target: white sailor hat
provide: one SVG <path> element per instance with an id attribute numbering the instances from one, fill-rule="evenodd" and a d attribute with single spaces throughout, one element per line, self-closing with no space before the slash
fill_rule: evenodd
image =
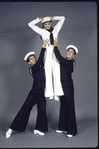
<path id="1" fill-rule="evenodd" d="M 68 45 L 66 48 L 66 50 L 70 49 L 70 48 L 74 49 L 74 50 L 76 53 L 77 55 L 78 51 L 78 50 L 76 46 L 72 45 Z"/>
<path id="2" fill-rule="evenodd" d="M 35 52 L 32 51 L 32 52 L 27 53 L 24 58 L 24 61 L 27 61 L 30 55 L 35 55 Z"/>
<path id="3" fill-rule="evenodd" d="M 44 17 L 42 21 L 42 23 L 49 21 L 51 21 L 51 18 L 49 17 Z"/>

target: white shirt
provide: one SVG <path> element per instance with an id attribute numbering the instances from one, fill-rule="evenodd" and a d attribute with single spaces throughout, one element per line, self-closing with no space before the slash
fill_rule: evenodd
<path id="1" fill-rule="evenodd" d="M 43 40 L 48 39 L 49 41 L 48 45 L 49 43 L 50 45 L 50 32 L 45 29 L 40 28 L 34 24 L 36 24 L 40 22 L 39 16 L 38 18 L 37 18 L 29 23 L 28 22 L 28 26 L 32 29 L 37 33 L 42 36 L 42 38 Z M 53 32 L 52 30 L 54 40 L 56 38 L 57 40 L 58 34 L 65 20 L 65 17 L 63 16 L 57 16 L 52 18 L 54 18 L 54 20 L 60 20 L 54 27 Z"/>

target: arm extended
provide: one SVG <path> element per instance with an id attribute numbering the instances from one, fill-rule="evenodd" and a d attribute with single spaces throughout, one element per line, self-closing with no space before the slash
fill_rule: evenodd
<path id="1" fill-rule="evenodd" d="M 61 56 L 60 52 L 57 46 L 54 47 L 54 52 L 56 57 L 59 61 L 60 63 L 66 67 L 66 59 L 65 58 Z"/>
<path id="2" fill-rule="evenodd" d="M 48 44 L 49 40 L 47 39 L 43 41 L 42 48 L 37 62 L 36 65 L 41 65 L 43 63 L 44 55 L 44 54 L 46 50 L 46 44 Z"/>
<path id="3" fill-rule="evenodd" d="M 60 62 L 62 66 L 63 64 L 63 66 L 68 68 L 72 73 L 73 71 L 73 62 L 68 60 L 65 58 L 61 56 L 60 52 L 57 47 L 54 47 L 54 52 L 56 56 L 56 57 Z"/>

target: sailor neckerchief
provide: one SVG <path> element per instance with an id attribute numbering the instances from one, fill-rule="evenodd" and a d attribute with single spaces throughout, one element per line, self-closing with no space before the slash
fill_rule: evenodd
<path id="1" fill-rule="evenodd" d="M 52 34 L 53 28 L 52 26 L 49 30 L 45 29 L 50 32 L 50 41 L 51 45 L 54 45 L 53 32 Z"/>

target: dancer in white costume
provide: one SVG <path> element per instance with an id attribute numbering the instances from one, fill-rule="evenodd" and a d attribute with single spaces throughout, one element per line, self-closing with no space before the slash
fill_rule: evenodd
<path id="1" fill-rule="evenodd" d="M 58 38 L 58 34 L 64 22 L 65 18 L 64 16 L 57 16 L 55 17 L 51 17 L 39 18 L 39 17 L 29 23 L 28 22 L 28 26 L 34 30 L 34 31 L 40 35 L 43 40 L 48 39 L 49 41 L 49 42 L 46 46 L 46 50 L 44 59 L 45 63 L 44 61 L 45 75 L 46 79 L 45 92 L 45 97 L 49 97 L 49 99 L 53 99 L 53 95 L 58 102 L 58 99 L 59 101 L 58 96 L 62 96 L 64 94 L 63 91 L 61 83 L 60 70 L 60 65 L 58 60 L 57 60 L 55 55 L 53 51 L 54 47 L 53 44 L 53 40 Z M 59 21 L 54 27 L 54 29 L 51 25 L 51 21 L 54 20 L 59 20 Z M 38 23 L 41 22 L 43 26 L 44 27 L 40 28 L 36 25 Z M 52 78 L 53 75 L 53 80 Z"/>

